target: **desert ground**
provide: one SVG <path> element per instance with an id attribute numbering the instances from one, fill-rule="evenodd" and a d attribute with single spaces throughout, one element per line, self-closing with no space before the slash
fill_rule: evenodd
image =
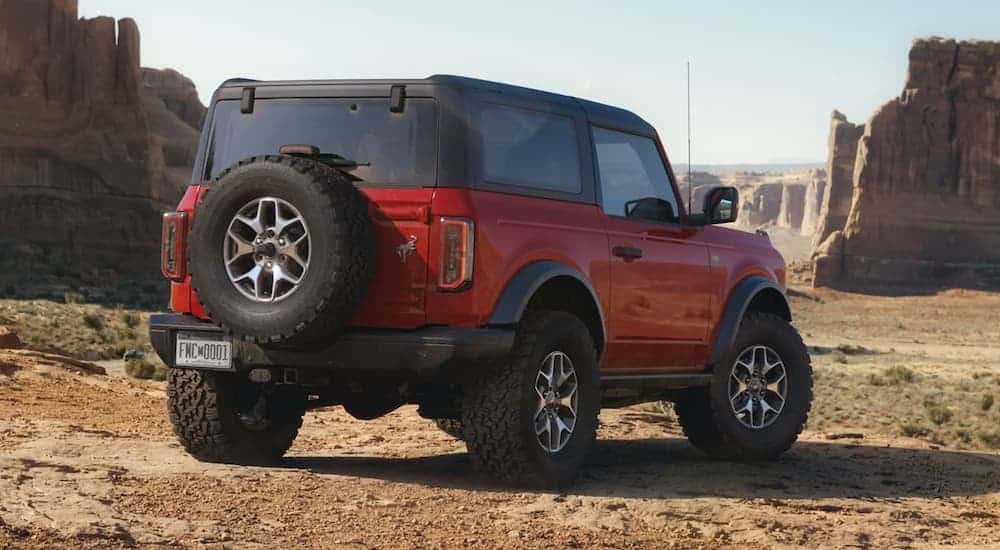
<path id="1" fill-rule="evenodd" d="M 0 351 L 0 548 L 542 548 L 801 548 L 1000 547 L 1000 452 L 1000 352 L 1000 293 L 950 289 L 902 298 L 800 288 L 791 290 L 797 324 L 811 347 L 816 376 L 816 398 L 807 430 L 796 446 L 776 463 L 748 465 L 711 461 L 685 442 L 670 410 L 656 404 L 602 412 L 598 446 L 575 487 L 563 493 L 514 490 L 489 481 L 474 470 L 461 443 L 450 438 L 407 407 L 373 423 L 354 420 L 340 409 L 311 412 L 289 457 L 277 468 L 254 468 L 201 464 L 186 456 L 173 437 L 166 415 L 163 383 L 110 374 L 63 355 L 100 355 L 101 344 L 112 349 L 143 328 L 143 316 L 97 306 L 38 302 L 0 302 L 0 319 L 38 350 Z M 106 321 L 80 321 L 81 315 L 102 316 Z"/>

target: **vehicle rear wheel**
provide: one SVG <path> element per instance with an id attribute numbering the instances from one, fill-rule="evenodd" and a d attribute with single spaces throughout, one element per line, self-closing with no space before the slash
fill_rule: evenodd
<path id="1" fill-rule="evenodd" d="M 439 429 L 455 439 L 464 440 L 464 435 L 462 421 L 459 419 L 435 419 L 434 422 Z"/>
<path id="2" fill-rule="evenodd" d="M 507 482 L 548 488 L 561 487 L 571 482 L 594 443 L 600 406 L 599 377 L 594 343 L 586 326 L 575 316 L 562 312 L 536 312 L 526 315 L 519 328 L 514 349 L 509 360 L 494 367 L 466 391 L 463 404 L 462 425 L 467 445 L 476 465 L 493 476 Z"/>
<path id="3" fill-rule="evenodd" d="M 709 387 L 690 390 L 675 404 L 675 411 L 686 435 L 693 445 L 716 458 L 745 461 L 774 459 L 789 449 L 804 428 L 812 403 L 812 369 L 807 349 L 798 333 L 786 320 L 772 314 L 752 313 L 745 317 L 732 347 L 713 369 L 713 381 Z"/>
<path id="4" fill-rule="evenodd" d="M 192 285 L 211 320 L 241 339 L 263 344 L 293 343 L 306 344 L 335 337 L 359 308 L 373 273 L 374 232 L 365 197 L 356 189 L 348 175 L 311 159 L 269 154 L 244 161 L 226 170 L 209 188 L 194 215 L 189 248 L 189 267 Z"/>
<path id="5" fill-rule="evenodd" d="M 301 426 L 305 410 L 306 398 L 301 390 L 290 386 L 262 386 L 238 379 L 236 375 L 171 368 L 168 375 L 168 406 L 170 419 L 176 435 L 189 454 L 201 461 L 240 464 L 270 464 L 282 457 L 292 445 Z"/>

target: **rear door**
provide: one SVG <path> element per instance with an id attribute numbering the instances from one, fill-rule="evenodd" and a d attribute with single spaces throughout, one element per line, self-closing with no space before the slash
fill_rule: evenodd
<path id="1" fill-rule="evenodd" d="M 428 276 L 430 207 L 434 189 L 404 189 L 361 187 L 370 200 L 370 213 L 375 229 L 375 262 L 374 277 L 362 307 L 352 324 L 359 326 L 390 328 L 417 328 L 426 323 L 425 299 Z"/>
<path id="2" fill-rule="evenodd" d="M 679 204 L 656 141 L 651 138 L 596 127 L 592 130 L 598 164 L 602 207 L 606 215 L 611 259 L 610 311 L 608 315 L 609 337 L 606 366 L 614 370 L 665 370 L 695 366 L 706 354 L 710 316 L 711 279 L 708 248 L 700 238 L 700 231 L 679 225 Z"/>

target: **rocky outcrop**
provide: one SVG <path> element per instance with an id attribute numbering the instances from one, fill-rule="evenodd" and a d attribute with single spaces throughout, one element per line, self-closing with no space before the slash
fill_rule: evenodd
<path id="1" fill-rule="evenodd" d="M 47 256 L 72 265 L 61 267 L 69 271 L 85 265 L 101 265 L 127 271 L 156 272 L 160 212 L 174 205 L 189 174 L 199 131 L 191 124 L 198 116 L 181 86 L 152 86 L 140 67 L 140 34 L 134 20 L 105 17 L 78 19 L 76 0 L 7 0 L 0 3 L 0 113 L 0 239 L 40 246 Z M 171 75 L 158 82 L 178 81 Z"/>
<path id="2" fill-rule="evenodd" d="M 777 226 L 796 230 L 800 230 L 804 216 L 805 198 L 807 185 L 803 183 L 787 183 L 783 186 L 778 216 L 776 223 Z"/>
<path id="3" fill-rule="evenodd" d="M 962 42 L 933 38 L 914 41 L 910 54 L 909 74 L 903 93 L 880 108 L 869 122 L 860 141 L 854 170 L 851 208 L 842 232 L 831 232 L 817 251 L 814 282 L 818 286 L 857 282 L 874 283 L 943 283 L 971 272 L 1000 270 L 1000 151 L 1000 42 Z"/>
<path id="4" fill-rule="evenodd" d="M 200 132 L 207 112 L 206 108 L 201 102 L 193 82 L 183 75 L 172 69 L 162 70 L 143 68 L 141 94 L 143 109 L 146 114 L 152 132 L 162 146 L 166 168 L 165 178 L 169 187 L 182 188 L 190 182 L 191 170 L 195 160 Z"/>
<path id="5" fill-rule="evenodd" d="M 818 246 L 834 232 L 843 229 L 850 210 L 853 191 L 853 177 L 859 140 L 864 132 L 866 126 L 853 124 L 840 112 L 832 111 L 828 147 L 828 154 L 825 191 L 819 209 L 818 220 L 814 234 L 813 246 Z"/>
<path id="6" fill-rule="evenodd" d="M 0 350 L 20 349 L 23 348 L 23 344 L 16 333 L 5 327 L 0 326 Z"/>
<path id="7" fill-rule="evenodd" d="M 763 183 L 756 185 L 741 186 L 740 191 L 740 205 L 737 224 L 749 227 L 756 227 L 773 223 L 777 220 L 781 211 L 781 203 L 785 185 L 781 183 Z"/>
<path id="8" fill-rule="evenodd" d="M 802 235 L 808 236 L 814 234 L 817 228 L 820 218 L 821 207 L 825 197 L 825 193 L 827 185 L 827 179 L 826 172 L 822 170 L 815 170 L 810 172 L 810 176 L 806 188 L 803 209 L 803 217 L 800 229 Z"/>

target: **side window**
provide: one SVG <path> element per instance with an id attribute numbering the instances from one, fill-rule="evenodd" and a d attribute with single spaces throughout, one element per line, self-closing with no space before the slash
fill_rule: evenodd
<path id="1" fill-rule="evenodd" d="M 679 209 L 672 185 L 656 144 L 652 139 L 635 135 L 593 127 L 592 129 L 598 164 L 604 211 L 609 215 L 646 219 L 654 221 L 679 222 Z"/>
<path id="2" fill-rule="evenodd" d="M 578 142 L 573 120 L 567 117 L 496 105 L 487 104 L 479 112 L 479 130 L 482 137 L 483 171 L 485 179 L 491 183 L 506 184 L 574 194 L 581 193 L 581 180 Z"/>

